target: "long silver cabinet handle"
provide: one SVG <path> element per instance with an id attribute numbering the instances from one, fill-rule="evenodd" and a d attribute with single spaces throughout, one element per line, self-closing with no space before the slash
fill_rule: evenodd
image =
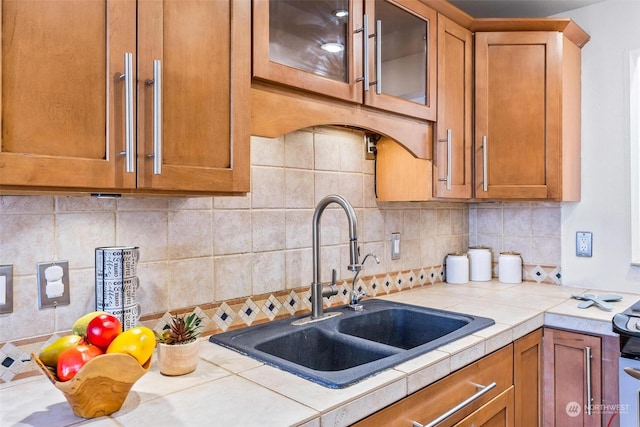
<path id="1" fill-rule="evenodd" d="M 363 27 L 355 30 L 356 33 L 361 32 L 363 33 L 363 77 L 357 78 L 356 81 L 362 81 L 364 91 L 369 91 L 369 64 L 368 60 L 369 56 L 369 45 L 368 41 L 369 37 L 368 24 L 368 17 L 365 13 L 363 16 Z"/>
<path id="2" fill-rule="evenodd" d="M 412 422 L 413 427 L 433 427 L 445 420 L 447 418 L 464 408 L 466 406 L 478 399 L 491 390 L 497 386 L 496 382 L 492 382 L 492 383 L 486 386 L 478 385 L 479 391 L 465 400 L 441 415 L 429 423 L 424 425 L 419 423 L 413 420 Z"/>
<path id="3" fill-rule="evenodd" d="M 487 169 L 488 163 L 488 140 L 486 135 L 482 137 L 483 157 L 483 191 L 486 192 L 488 191 L 488 173 Z"/>
<path id="4" fill-rule="evenodd" d="M 447 128 L 447 135 L 446 139 L 439 139 L 438 142 L 447 142 L 447 175 L 445 179 L 439 179 L 439 181 L 446 181 L 446 190 L 451 190 L 451 183 L 452 153 L 452 130 Z"/>
<path id="5" fill-rule="evenodd" d="M 125 171 L 128 173 L 133 173 L 135 168 L 133 152 L 134 150 L 134 129 L 133 116 L 134 112 L 133 105 L 133 57 L 132 53 L 126 52 L 124 55 L 124 73 L 120 75 L 120 79 L 124 79 L 125 89 L 125 150 L 119 153 L 125 156 Z"/>
<path id="6" fill-rule="evenodd" d="M 592 415 L 592 402 L 593 398 L 592 398 L 591 375 L 591 361 L 592 357 L 591 348 L 587 346 L 585 347 L 586 377 L 585 379 L 587 388 L 587 400 L 586 405 L 587 409 L 586 411 L 588 415 Z"/>
<path id="7" fill-rule="evenodd" d="M 153 84 L 153 153 L 146 156 L 154 159 L 153 173 L 157 175 L 161 174 L 162 170 L 162 68 L 160 60 L 153 60 L 153 80 L 147 81 L 147 84 Z"/>
<path id="8" fill-rule="evenodd" d="M 381 36 L 382 31 L 381 29 L 382 25 L 381 20 L 376 20 L 376 31 L 375 35 L 376 47 L 376 79 L 375 83 L 376 89 L 376 94 L 382 94 L 382 63 L 381 59 L 382 55 L 382 40 Z"/>

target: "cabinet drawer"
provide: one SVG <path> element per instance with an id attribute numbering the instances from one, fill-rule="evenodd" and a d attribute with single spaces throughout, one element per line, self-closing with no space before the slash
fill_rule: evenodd
<path id="1" fill-rule="evenodd" d="M 368 426 L 412 426 L 413 420 L 422 424 L 427 424 L 457 405 L 475 394 L 479 391 L 476 385 L 486 386 L 495 381 L 496 387 L 470 403 L 438 425 L 440 427 L 454 425 L 492 399 L 513 385 L 513 345 L 511 344 L 427 387 L 374 414 L 354 425 L 359 427 Z"/>
<path id="2" fill-rule="evenodd" d="M 454 427 L 472 427 L 499 426 L 510 427 L 515 426 L 514 413 L 514 386 L 512 386 L 460 422 Z"/>

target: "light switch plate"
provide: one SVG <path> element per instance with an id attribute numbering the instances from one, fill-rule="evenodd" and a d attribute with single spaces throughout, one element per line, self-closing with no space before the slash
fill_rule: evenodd
<path id="1" fill-rule="evenodd" d="M 400 259 L 401 254 L 400 245 L 400 233 L 398 232 L 393 232 L 395 233 L 391 233 L 391 259 L 394 260 Z"/>
<path id="2" fill-rule="evenodd" d="M 43 262 L 37 264 L 37 274 L 39 309 L 61 306 L 70 304 L 69 280 L 68 261 L 57 261 L 55 262 Z"/>
<path id="3" fill-rule="evenodd" d="M 13 312 L 13 265 L 0 265 L 0 293 L 3 293 L 0 296 L 0 314 L 5 314 Z"/>

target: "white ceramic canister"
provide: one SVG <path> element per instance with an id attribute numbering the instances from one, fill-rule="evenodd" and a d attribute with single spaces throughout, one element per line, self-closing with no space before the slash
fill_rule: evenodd
<path id="1" fill-rule="evenodd" d="M 516 284 L 522 282 L 522 259 L 519 252 L 501 252 L 499 257 L 498 268 L 499 281 L 502 283 Z"/>
<path id="2" fill-rule="evenodd" d="M 464 284 L 469 282 L 469 260 L 466 253 L 449 253 L 446 258 L 446 282 L 452 284 Z"/>
<path id="3" fill-rule="evenodd" d="M 476 246 L 472 247 L 469 247 L 468 252 L 470 276 L 470 281 L 490 281 L 492 277 L 492 257 L 490 248 L 483 246 Z"/>

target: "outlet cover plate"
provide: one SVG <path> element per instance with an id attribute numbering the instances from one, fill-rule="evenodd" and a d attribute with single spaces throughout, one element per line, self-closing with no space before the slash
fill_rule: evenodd
<path id="1" fill-rule="evenodd" d="M 37 275 L 38 295 L 39 309 L 55 307 L 70 304 L 69 280 L 68 261 L 58 261 L 54 262 L 42 262 L 37 264 Z"/>
<path id="2" fill-rule="evenodd" d="M 0 314 L 5 314 L 13 312 L 13 265 L 0 265 L 0 292 L 5 292 L 2 296 L 3 301 L 0 305 Z"/>
<path id="3" fill-rule="evenodd" d="M 581 257 L 592 257 L 592 232 L 576 232 L 576 256 Z"/>

